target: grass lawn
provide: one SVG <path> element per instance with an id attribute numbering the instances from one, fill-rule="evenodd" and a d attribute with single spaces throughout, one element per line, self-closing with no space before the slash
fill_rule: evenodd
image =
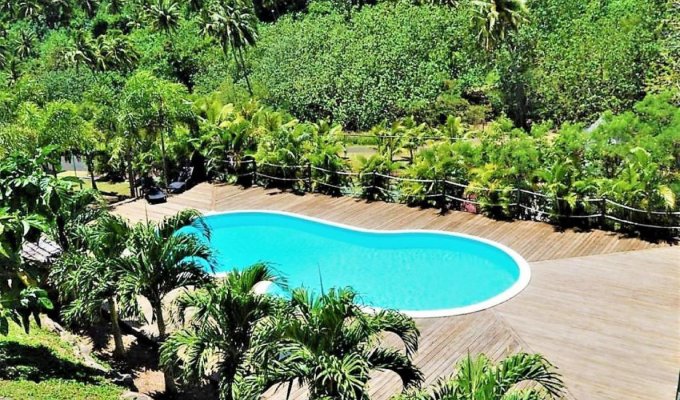
<path id="1" fill-rule="evenodd" d="M 99 191 L 114 193 L 126 196 L 130 195 L 129 182 L 121 182 L 115 183 L 103 181 L 96 181 L 97 187 Z M 72 171 L 64 171 L 58 174 L 58 177 L 75 176 L 79 177 L 83 182 L 83 187 L 87 188 L 91 188 L 91 181 L 89 176 L 87 172 L 83 171 L 78 171 L 77 173 L 71 170 Z"/>
<path id="2" fill-rule="evenodd" d="M 9 336 L 0 336 L 0 398 L 6 399 L 63 400 L 116 400 L 124 392 L 124 388 L 111 384 L 103 377 L 101 372 L 87 367 L 79 361 L 70 345 L 62 340 L 57 334 L 32 326 L 30 334 L 26 334 L 20 327 L 10 323 Z"/>

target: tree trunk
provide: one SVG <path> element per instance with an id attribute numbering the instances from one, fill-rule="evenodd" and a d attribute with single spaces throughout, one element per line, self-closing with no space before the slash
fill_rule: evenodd
<path id="1" fill-rule="evenodd" d="M 240 68 L 243 74 L 246 81 L 248 90 L 251 97 L 253 93 L 251 85 L 249 78 L 248 73 L 246 70 L 245 60 L 242 51 L 241 47 L 238 47 L 238 59 L 240 59 Z"/>
<path id="2" fill-rule="evenodd" d="M 94 165 L 92 157 L 89 153 L 84 157 L 86 157 L 86 161 L 88 170 L 90 176 L 92 189 L 97 190 L 96 179 L 95 181 L 94 170 Z"/>
<path id="3" fill-rule="evenodd" d="M 162 158 L 162 162 L 165 184 L 166 188 L 170 182 L 167 168 L 166 155 L 165 143 L 164 139 L 165 133 L 165 125 L 164 105 L 163 98 L 161 97 L 159 98 L 160 108 L 159 112 L 160 128 L 161 126 L 160 132 L 161 146 Z"/>
<path id="4" fill-rule="evenodd" d="M 167 165 L 166 156 L 165 143 L 164 141 L 165 131 L 166 130 L 162 129 L 160 134 L 161 138 L 161 146 L 162 156 L 163 160 L 162 161 L 164 175 L 165 185 L 163 186 L 167 187 L 168 186 L 170 182 L 170 178 L 169 178 Z"/>
<path id="5" fill-rule="evenodd" d="M 162 303 L 158 301 L 153 307 L 156 318 L 159 334 L 159 340 L 161 341 L 165 340 L 166 334 L 166 326 L 164 317 L 162 309 Z M 177 394 L 177 389 L 174 378 L 174 374 L 170 366 L 163 369 L 165 388 L 165 393 L 169 395 L 173 395 Z"/>
<path id="6" fill-rule="evenodd" d="M 112 327 L 112 332 L 114 339 L 114 343 L 115 345 L 113 355 L 117 358 L 123 358 L 125 355 L 125 350 L 121 330 L 119 323 L 119 319 L 118 306 L 115 297 L 110 297 L 108 301 L 110 310 L 110 315 Z"/>
<path id="7" fill-rule="evenodd" d="M 56 221 L 56 225 L 59 243 L 65 253 L 69 248 L 69 242 L 68 238 L 66 234 L 66 222 L 62 216 L 57 216 Z"/>
<path id="8" fill-rule="evenodd" d="M 127 160 L 126 160 L 128 171 L 128 176 L 130 188 L 130 194 L 132 198 L 136 197 L 135 189 L 134 174 L 132 166 L 131 146 L 128 143 Z"/>
<path id="9" fill-rule="evenodd" d="M 76 168 L 76 157 L 72 155 L 71 159 L 73 166 L 74 177 L 76 177 L 77 179 L 78 176 Z M 79 186 L 81 191 L 83 189 L 83 185 L 82 181 L 79 181 Z"/>
<path id="10" fill-rule="evenodd" d="M 164 373 L 165 393 L 167 395 L 176 395 L 178 391 L 174 379 L 174 375 L 171 369 L 170 368 L 166 368 L 163 372 Z"/>
<path id="11" fill-rule="evenodd" d="M 163 314 L 162 307 L 162 305 L 159 301 L 159 303 L 153 305 L 153 312 L 155 313 L 160 340 L 164 340 L 165 339 L 166 331 L 166 326 Z"/>

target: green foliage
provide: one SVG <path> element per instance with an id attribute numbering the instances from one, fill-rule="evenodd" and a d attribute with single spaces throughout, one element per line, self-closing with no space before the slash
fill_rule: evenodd
<path id="1" fill-rule="evenodd" d="M 253 56 L 254 76 L 266 89 L 265 97 L 271 104 L 285 108 L 303 119 L 314 120 L 324 118 L 352 129 L 369 127 L 386 119 L 391 120 L 407 115 L 436 99 L 450 69 L 465 69 L 468 59 L 451 65 L 451 51 L 462 48 L 470 39 L 465 37 L 466 14 L 432 6 L 417 7 L 401 3 L 385 4 L 365 7 L 353 14 L 351 23 L 346 22 L 343 16 L 334 13 L 296 18 L 284 17 L 274 25 L 262 29 L 260 40 Z"/>
<path id="2" fill-rule="evenodd" d="M 366 399 L 366 392 L 370 371 L 385 370 L 395 372 L 402 381 L 404 388 L 419 387 L 423 375 L 410 359 L 418 348 L 418 329 L 411 318 L 394 311 L 381 311 L 374 314 L 364 313 L 356 303 L 356 293 L 350 289 L 331 289 L 325 293 L 316 295 L 304 289 L 294 289 L 291 296 L 290 311 L 284 318 L 270 325 L 264 337 L 270 340 L 276 340 L 278 345 L 263 349 L 263 353 L 256 356 L 256 360 L 262 360 L 265 367 L 264 376 L 263 389 L 273 385 L 298 382 L 308 388 L 310 399 L 348 399 L 357 400 Z M 403 343 L 405 351 L 399 351 L 394 348 L 381 346 L 378 339 L 383 332 L 389 332 L 397 336 Z"/>
<path id="3" fill-rule="evenodd" d="M 260 333 L 266 323 L 270 323 L 278 308 L 282 306 L 276 298 L 260 292 L 260 286 L 266 282 L 285 286 L 285 282 L 276 276 L 269 266 L 262 264 L 257 264 L 240 271 L 231 271 L 224 280 L 192 292 L 186 292 L 176 300 L 178 317 L 185 327 L 173 332 L 161 348 L 161 363 L 180 372 L 179 376 L 182 381 L 192 384 L 197 384 L 216 373 L 219 380 L 220 399 L 235 399 L 246 398 L 240 395 L 242 390 L 248 390 L 243 383 L 255 377 L 253 372 L 260 370 L 262 366 L 254 363 L 251 356 L 253 352 L 268 344 Z"/>
<path id="4" fill-rule="evenodd" d="M 74 352 L 72 346 L 60 339 L 58 335 L 33 325 L 30 335 L 12 325 L 7 336 L 0 336 L 0 367 L 0 396 L 16 399 L 59 400 L 116 400 L 123 393 L 123 388 L 108 383 L 99 371 L 92 370 L 84 366 Z"/>
<path id="5" fill-rule="evenodd" d="M 647 68 L 656 56 L 655 34 L 661 10 L 655 1 L 638 1 L 624 0 L 604 2 L 594 1 L 534 1 L 529 4 L 532 20 L 546 27 L 531 25 L 522 30 L 517 39 L 525 45 L 524 56 L 528 64 L 525 78 L 526 96 L 530 104 L 530 119 L 552 119 L 559 122 L 597 119 L 597 114 L 605 110 L 621 111 L 631 106 L 634 101 L 642 97 Z M 506 54 L 504 64 L 517 55 Z"/>
<path id="6" fill-rule="evenodd" d="M 538 354 L 519 353 L 510 356 L 495 364 L 483 354 L 473 358 L 469 354 L 457 363 L 455 375 L 447 379 L 442 379 L 429 389 L 414 391 L 397 396 L 395 400 L 460 400 L 464 399 L 487 400 L 519 399 L 532 400 L 561 398 L 562 390 L 564 386 L 560 377 L 553 366 L 545 358 Z"/>
<path id="7" fill-rule="evenodd" d="M 182 287 L 207 283 L 209 278 L 206 268 L 210 270 L 214 268 L 213 250 L 199 235 L 209 237 L 209 228 L 200 217 L 200 213 L 194 210 L 184 210 L 174 216 L 165 218 L 159 222 L 139 223 L 132 228 L 127 246 L 128 253 L 116 262 L 121 270 L 121 279 L 118 283 L 122 293 L 123 303 L 134 304 L 136 296 L 143 295 L 150 303 L 153 310 L 153 318 L 158 324 L 160 338 L 165 338 L 167 317 L 162 308 L 162 299 L 172 290 Z M 199 229 L 198 235 L 188 232 L 176 232 L 181 228 L 192 225 Z"/>

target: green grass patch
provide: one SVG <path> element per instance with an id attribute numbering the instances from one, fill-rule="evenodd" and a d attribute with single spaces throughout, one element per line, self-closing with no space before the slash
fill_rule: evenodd
<path id="1" fill-rule="evenodd" d="M 110 193 L 114 193 L 119 195 L 128 196 L 130 192 L 129 186 L 129 182 L 118 182 L 96 181 L 97 189 L 103 192 Z M 73 171 L 64 171 L 60 173 L 59 172 L 58 177 L 76 176 L 80 178 L 83 182 L 83 188 L 90 188 L 92 187 L 90 178 L 87 172 L 79 171 L 77 173 Z"/>
<path id="2" fill-rule="evenodd" d="M 117 399 L 124 389 L 108 382 L 101 372 L 90 368 L 82 364 L 69 345 L 56 334 L 33 325 L 28 335 L 20 327 L 11 324 L 8 336 L 0 336 L 0 398 L 18 399 L 87 400 Z"/>
<path id="3" fill-rule="evenodd" d="M 123 389 L 111 384 L 104 384 L 94 385 L 75 381 L 54 379 L 40 382 L 26 381 L 0 381 L 0 397 L 15 400 L 31 399 L 34 400 L 117 400 L 123 392 Z"/>

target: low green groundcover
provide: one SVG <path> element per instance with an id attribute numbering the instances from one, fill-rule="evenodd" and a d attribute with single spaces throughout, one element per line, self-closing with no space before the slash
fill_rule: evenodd
<path id="1" fill-rule="evenodd" d="M 124 389 L 108 382 L 100 371 L 89 368 L 81 363 L 75 355 L 71 346 L 54 333 L 32 326 L 30 335 L 25 334 L 22 329 L 12 325 L 8 336 L 0 336 L 0 399 L 69 400 L 97 400 L 118 399 Z"/>

